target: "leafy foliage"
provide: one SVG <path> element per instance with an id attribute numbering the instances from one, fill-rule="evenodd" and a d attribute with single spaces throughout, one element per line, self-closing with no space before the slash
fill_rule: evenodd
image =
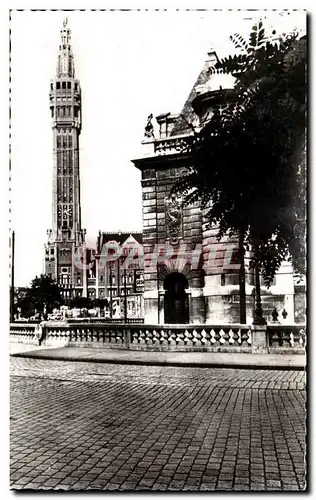
<path id="1" fill-rule="evenodd" d="M 38 277 L 36 276 L 32 281 L 31 286 L 27 291 L 24 297 L 19 300 L 17 306 L 21 308 L 23 315 L 28 317 L 34 314 L 35 312 L 42 313 L 45 307 L 47 313 L 51 312 L 55 307 L 59 307 L 63 302 L 58 285 L 47 275 L 41 275 Z"/>
<path id="2" fill-rule="evenodd" d="M 200 132 L 196 133 L 189 147 L 193 165 L 188 174 L 175 185 L 173 191 L 182 195 L 185 204 L 200 202 L 210 224 L 218 225 L 218 239 L 225 234 L 242 233 L 245 237 L 245 246 L 253 250 L 253 263 L 260 267 L 266 284 L 270 285 L 283 260 L 290 257 L 297 272 L 304 273 L 305 267 L 306 169 L 305 163 L 306 115 L 306 38 L 299 39 L 297 33 L 284 34 L 274 42 L 267 38 L 262 20 L 253 26 L 248 43 L 237 33 L 230 38 L 239 53 L 219 60 L 211 70 L 211 74 L 231 74 L 235 79 L 234 90 L 218 91 L 218 103 L 210 120 L 204 123 Z"/>

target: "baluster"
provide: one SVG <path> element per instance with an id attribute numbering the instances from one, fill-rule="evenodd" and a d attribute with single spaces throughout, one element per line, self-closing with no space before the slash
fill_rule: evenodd
<path id="1" fill-rule="evenodd" d="M 163 330 L 161 330 L 160 335 L 160 343 L 163 345 L 167 345 L 168 343 L 168 336 L 167 332 L 166 332 Z"/>
<path id="2" fill-rule="evenodd" d="M 280 345 L 280 339 L 279 332 L 275 330 L 271 331 L 273 332 L 269 331 L 269 344 L 271 341 L 271 347 L 279 347 Z"/>
<path id="3" fill-rule="evenodd" d="M 153 340 L 154 344 L 155 344 L 159 343 L 160 337 L 159 332 L 157 332 L 154 328 L 153 333 Z"/>
<path id="4" fill-rule="evenodd" d="M 248 340 L 249 338 L 248 333 L 248 329 L 242 328 L 241 331 L 241 346 L 247 346 L 248 344 Z"/>
<path id="5" fill-rule="evenodd" d="M 172 330 L 168 330 L 168 343 L 172 345 L 176 345 L 176 335 Z"/>
<path id="6" fill-rule="evenodd" d="M 214 329 L 212 328 L 210 332 L 210 339 L 211 345 L 217 344 L 216 343 L 216 333 Z"/>
<path id="7" fill-rule="evenodd" d="M 176 339 L 175 340 L 177 345 L 184 345 L 184 332 L 180 330 L 178 330 L 176 335 Z"/>
<path id="8" fill-rule="evenodd" d="M 191 333 L 186 329 L 184 333 L 184 343 L 187 345 L 191 345 Z"/>
<path id="9" fill-rule="evenodd" d="M 248 341 L 247 341 L 250 346 L 252 343 L 252 338 L 251 331 L 249 328 L 247 332 L 248 337 Z"/>
<path id="10" fill-rule="evenodd" d="M 151 345 L 153 344 L 153 334 L 150 330 L 146 330 L 146 335 L 145 340 L 146 344 Z"/>
<path id="11" fill-rule="evenodd" d="M 305 329 L 300 329 L 299 332 L 299 342 L 301 346 L 301 347 L 305 347 L 306 345 L 306 333 Z"/>
<path id="12" fill-rule="evenodd" d="M 141 344 L 145 344 L 145 334 L 143 330 L 140 330 L 139 335 L 139 343 Z"/>
<path id="13" fill-rule="evenodd" d="M 290 331 L 286 328 L 284 329 L 282 329 L 281 336 L 281 343 L 282 347 L 290 347 Z"/>

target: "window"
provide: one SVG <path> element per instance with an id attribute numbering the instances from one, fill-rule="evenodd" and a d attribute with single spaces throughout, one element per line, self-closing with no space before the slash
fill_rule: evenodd
<path id="1" fill-rule="evenodd" d="M 60 82 L 56 82 L 56 89 L 59 90 L 60 88 Z"/>
<path id="2" fill-rule="evenodd" d="M 54 107 L 51 107 L 51 118 L 55 117 L 54 116 Z"/>
<path id="3" fill-rule="evenodd" d="M 61 136 L 59 135 L 57 135 L 57 148 L 61 148 Z"/>
<path id="4" fill-rule="evenodd" d="M 54 255 L 54 248 L 51 248 L 50 250 L 50 254 L 53 255 Z"/>
<path id="5" fill-rule="evenodd" d="M 73 146 L 72 136 L 70 134 L 69 139 L 69 148 L 72 148 Z"/>
<path id="6" fill-rule="evenodd" d="M 71 82 L 67 82 L 67 88 L 70 89 L 71 89 Z"/>
<path id="7" fill-rule="evenodd" d="M 78 115 L 78 109 L 76 106 L 74 109 L 74 117 L 76 117 L 77 119 Z"/>
<path id="8" fill-rule="evenodd" d="M 78 91 L 78 83 L 75 83 L 75 91 Z"/>
<path id="9" fill-rule="evenodd" d="M 66 89 L 66 82 L 62 82 L 62 89 Z"/>
<path id="10" fill-rule="evenodd" d="M 104 280 L 104 278 L 102 274 L 100 277 L 100 282 L 103 282 Z"/>
<path id="11" fill-rule="evenodd" d="M 221 274 L 221 286 L 225 286 L 225 274 Z"/>
<path id="12" fill-rule="evenodd" d="M 51 90 L 53 90 L 53 83 L 51 83 L 50 86 Z"/>

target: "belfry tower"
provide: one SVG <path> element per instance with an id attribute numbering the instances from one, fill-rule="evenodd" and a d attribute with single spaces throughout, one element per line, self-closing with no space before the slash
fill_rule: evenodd
<path id="1" fill-rule="evenodd" d="M 53 136 L 53 182 L 52 205 L 52 229 L 48 230 L 48 242 L 45 249 L 45 272 L 58 282 L 62 289 L 65 298 L 70 298 L 76 295 L 84 295 L 84 285 L 85 277 L 82 270 L 76 264 L 76 257 L 85 240 L 85 232 L 81 227 L 80 183 L 79 162 L 79 138 L 81 130 L 81 90 L 79 81 L 75 77 L 74 58 L 71 45 L 71 32 L 66 18 L 60 33 L 61 37 L 57 62 L 56 76 L 50 83 L 49 105 L 51 113 Z"/>

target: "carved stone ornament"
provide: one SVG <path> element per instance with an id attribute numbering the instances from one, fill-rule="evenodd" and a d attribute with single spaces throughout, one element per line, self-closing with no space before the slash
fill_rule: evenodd
<path id="1" fill-rule="evenodd" d="M 182 224 L 182 198 L 177 198 L 174 194 L 165 198 L 165 205 L 166 221 L 167 235 L 170 239 L 170 244 L 175 245 L 179 243 L 179 238 L 183 235 L 181 234 Z"/>
<path id="2" fill-rule="evenodd" d="M 154 114 L 150 114 L 147 119 L 147 125 L 146 123 L 144 134 L 146 138 L 154 138 L 154 128 L 152 123 L 153 115 Z"/>

